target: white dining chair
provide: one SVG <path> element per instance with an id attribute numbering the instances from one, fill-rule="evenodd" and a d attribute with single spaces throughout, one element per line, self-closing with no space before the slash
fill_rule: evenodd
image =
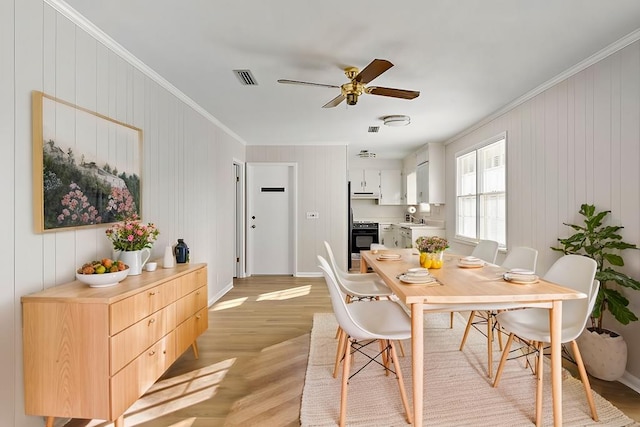
<path id="1" fill-rule="evenodd" d="M 497 257 L 498 247 L 499 246 L 498 242 L 490 240 L 480 240 L 472 252 L 471 256 L 481 259 L 494 265 Z"/>
<path id="2" fill-rule="evenodd" d="M 566 255 L 556 261 L 544 276 L 544 280 L 584 293 L 589 297 L 582 299 L 563 301 L 562 309 L 561 343 L 570 343 L 583 385 L 593 421 L 599 421 L 588 377 L 575 339 L 583 332 L 596 300 L 600 284 L 598 280 L 594 280 L 597 267 L 597 263 L 593 259 L 579 255 Z M 498 387 L 504 367 L 510 352 L 510 348 L 515 337 L 536 353 L 536 398 L 535 421 L 537 426 L 541 426 L 542 416 L 542 389 L 544 345 L 550 341 L 549 310 L 540 308 L 523 308 L 525 309 L 506 311 L 498 314 L 496 318 L 501 328 L 508 332 L 509 336 L 499 364 L 493 386 Z"/>
<path id="3" fill-rule="evenodd" d="M 365 303 L 357 303 L 347 304 L 332 269 L 325 263 L 321 263 L 319 267 L 323 273 L 329 292 L 333 309 L 339 326 L 345 335 L 345 340 L 341 346 L 343 371 L 340 401 L 339 426 L 345 426 L 346 419 L 348 382 L 351 378 L 372 362 L 379 364 L 385 369 L 385 374 L 395 373 L 398 384 L 407 422 L 412 424 L 412 414 L 409 406 L 402 373 L 393 341 L 411 338 L 411 321 L 408 315 L 397 302 L 388 300 L 378 300 Z M 350 376 L 352 356 L 356 352 L 368 357 L 364 366 Z M 368 345 L 379 340 L 380 352 L 373 356 L 362 350 Z M 390 369 L 392 362 L 395 370 Z M 376 361 L 379 356 L 381 361 Z"/>
<path id="4" fill-rule="evenodd" d="M 462 351 L 465 345 L 470 330 L 472 326 L 479 330 L 479 325 L 486 325 L 486 331 L 488 350 L 487 373 L 489 378 L 493 377 L 493 363 L 492 359 L 493 347 L 493 338 L 496 325 L 494 321 L 496 313 L 495 309 L 487 311 L 471 311 L 469 317 L 460 345 L 459 350 Z M 515 247 L 508 252 L 506 257 L 501 266 L 507 270 L 518 268 L 535 272 L 537 263 L 538 251 L 533 248 L 521 246 Z M 502 334 L 498 333 L 499 350 L 503 351 Z"/>
<path id="5" fill-rule="evenodd" d="M 331 270 L 334 275 L 336 283 L 342 293 L 345 297 L 345 303 L 349 304 L 355 301 L 373 301 L 378 300 L 382 297 L 389 300 L 393 292 L 385 285 L 377 282 L 369 281 L 357 281 L 353 282 L 345 279 L 341 279 L 326 259 L 318 255 L 317 257 L 321 267 Z M 336 337 L 339 341 L 337 350 L 333 376 L 337 377 L 338 368 L 341 355 L 341 346 L 344 342 L 345 336 L 339 325 L 336 332 Z M 404 355 L 404 349 L 401 342 L 399 344 L 403 357 Z"/>
<path id="6" fill-rule="evenodd" d="M 337 277 L 349 280 L 353 282 L 357 281 L 361 281 L 365 282 L 374 281 L 385 287 L 386 286 L 380 277 L 375 273 L 351 273 L 343 270 L 339 267 L 337 263 L 332 249 L 330 245 L 327 241 L 324 241 L 324 244 L 327 255 L 332 268 Z"/>
<path id="7" fill-rule="evenodd" d="M 353 299 L 380 299 L 381 297 L 388 298 L 392 295 L 392 291 L 376 273 L 349 273 L 339 268 L 337 264 L 329 243 L 325 241 L 325 246 L 331 268 L 335 275 L 338 282 L 346 296 L 346 301 L 349 302 Z"/>

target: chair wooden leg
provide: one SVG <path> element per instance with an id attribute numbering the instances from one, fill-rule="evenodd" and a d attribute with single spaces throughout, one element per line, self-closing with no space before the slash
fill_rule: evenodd
<path id="1" fill-rule="evenodd" d="M 498 334 L 497 334 L 498 336 L 499 348 L 501 352 L 503 350 L 503 346 L 502 335 L 500 326 L 498 322 L 495 322 L 496 327 Z M 499 313 L 504 310 L 499 310 L 498 313 Z"/>
<path id="2" fill-rule="evenodd" d="M 540 427 L 542 424 L 542 415 L 543 383 L 543 364 L 544 360 L 543 349 L 543 343 L 538 343 L 536 347 L 537 349 L 537 354 L 536 359 L 537 363 L 536 374 L 536 403 L 535 422 L 537 427 Z"/>
<path id="3" fill-rule="evenodd" d="M 490 313 L 491 312 L 487 312 L 487 369 L 488 377 L 492 379 L 493 373 L 493 360 L 492 356 L 493 352 L 493 319 Z"/>
<path id="4" fill-rule="evenodd" d="M 344 352 L 343 373 L 342 377 L 341 396 L 340 408 L 339 423 L 339 427 L 344 427 L 346 419 L 347 399 L 347 390 L 351 364 L 350 350 L 351 344 L 351 338 L 347 337 L 346 344 Z"/>
<path id="5" fill-rule="evenodd" d="M 591 414 L 592 419 L 597 422 L 598 421 L 598 417 L 593 397 L 592 391 L 586 370 L 584 366 L 578 346 L 575 340 L 571 342 L 572 349 L 580 375 L 584 387 L 587 400 L 590 408 Z"/>
<path id="6" fill-rule="evenodd" d="M 450 312 L 450 329 L 453 329 L 454 319 L 454 312 Z"/>
<path id="7" fill-rule="evenodd" d="M 406 419 L 409 424 L 412 424 L 413 422 L 412 412 L 409 406 L 405 388 L 402 373 L 396 351 L 391 340 L 389 343 L 391 354 L 391 358 L 393 361 L 399 386 L 401 399 L 405 410 Z"/>
<path id="8" fill-rule="evenodd" d="M 343 330 L 339 327 L 339 339 L 337 347 L 335 365 L 334 364 L 333 378 L 337 378 L 339 364 L 344 354 L 344 347 L 346 344 L 346 335 Z"/>
<path id="9" fill-rule="evenodd" d="M 463 349 L 469 332 L 472 325 L 473 318 L 475 317 L 475 311 L 471 311 L 469 317 L 464 333 L 459 349 L 461 352 Z"/>
<path id="10" fill-rule="evenodd" d="M 49 416 L 47 418 L 46 416 L 45 426 L 48 427 L 53 427 L 54 425 L 55 417 Z"/>
<path id="11" fill-rule="evenodd" d="M 502 355 L 496 374 L 493 385 L 493 387 L 497 387 L 501 377 L 503 371 L 504 365 L 507 359 L 513 339 L 515 334 L 511 333 L 508 339 L 504 349 Z"/>
<path id="12" fill-rule="evenodd" d="M 401 356 L 404 357 L 405 357 L 405 353 L 402 341 L 398 340 L 397 343 L 400 350 Z"/>
<path id="13" fill-rule="evenodd" d="M 381 351 L 382 363 L 385 369 L 385 376 L 389 376 L 389 370 L 388 370 L 390 363 L 386 349 L 388 344 L 387 345 L 388 340 L 379 339 L 381 340 L 378 340 L 380 351 Z"/>

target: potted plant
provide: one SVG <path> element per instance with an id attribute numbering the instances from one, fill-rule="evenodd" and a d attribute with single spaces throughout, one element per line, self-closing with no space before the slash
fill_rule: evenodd
<path id="1" fill-rule="evenodd" d="M 584 218 L 583 225 L 562 223 L 576 231 L 572 236 L 558 240 L 560 246 L 550 248 L 567 254 L 576 254 L 589 257 L 597 261 L 596 279 L 600 280 L 600 287 L 591 316 L 591 326 L 585 329 L 578 341 L 586 368 L 595 377 L 607 380 L 615 380 L 623 375 L 626 367 L 627 351 L 626 343 L 619 334 L 603 326 L 604 312 L 609 311 L 614 318 L 623 325 L 639 319 L 629 308 L 629 300 L 617 289 L 616 285 L 640 291 L 639 281 L 615 269 L 624 266 L 624 261 L 619 252 L 628 249 L 638 249 L 637 245 L 624 242 L 619 232 L 624 226 L 603 225 L 603 220 L 612 211 L 608 210 L 597 212 L 594 205 L 582 204 L 579 212 Z"/>
<path id="2" fill-rule="evenodd" d="M 138 275 L 142 273 L 142 269 L 150 257 L 151 253 L 150 249 L 160 233 L 155 224 L 151 223 L 143 224 L 135 215 L 127 218 L 121 223 L 116 223 L 105 230 L 105 234 L 112 243 L 114 250 L 119 253 L 118 258 L 129 266 L 129 275 Z"/>

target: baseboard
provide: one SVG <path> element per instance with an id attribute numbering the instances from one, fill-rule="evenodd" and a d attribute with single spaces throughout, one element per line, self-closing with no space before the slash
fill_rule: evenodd
<path id="1" fill-rule="evenodd" d="M 231 290 L 233 289 L 233 282 L 231 282 L 228 284 L 221 290 L 210 298 L 208 302 L 208 306 L 210 307 L 227 293 Z"/>
<path id="2" fill-rule="evenodd" d="M 296 272 L 294 275 L 294 277 L 305 278 L 317 278 L 322 277 L 322 273 L 320 272 Z"/>
<path id="3" fill-rule="evenodd" d="M 640 378 L 631 375 L 627 370 L 623 375 L 618 381 L 639 393 L 640 393 Z"/>

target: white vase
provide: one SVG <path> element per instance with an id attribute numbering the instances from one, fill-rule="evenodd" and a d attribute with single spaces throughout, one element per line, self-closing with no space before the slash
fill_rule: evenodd
<path id="1" fill-rule="evenodd" d="M 134 251 L 124 251 L 120 252 L 119 259 L 129 266 L 129 271 L 128 275 L 140 275 L 145 264 L 150 257 L 151 251 L 147 248 L 143 248 L 145 249 Z"/>
<path id="2" fill-rule="evenodd" d="M 625 373 L 627 358 L 627 345 L 622 336 L 618 335 L 614 337 L 608 334 L 600 334 L 596 332 L 585 329 L 581 335 L 576 340 L 586 369 L 588 373 L 597 378 L 609 381 L 613 381 L 619 379 Z"/>
<path id="3" fill-rule="evenodd" d="M 171 246 L 167 246 L 165 249 L 164 257 L 163 262 L 163 268 L 173 268 L 175 265 L 175 260 L 174 256 L 173 249 Z"/>

